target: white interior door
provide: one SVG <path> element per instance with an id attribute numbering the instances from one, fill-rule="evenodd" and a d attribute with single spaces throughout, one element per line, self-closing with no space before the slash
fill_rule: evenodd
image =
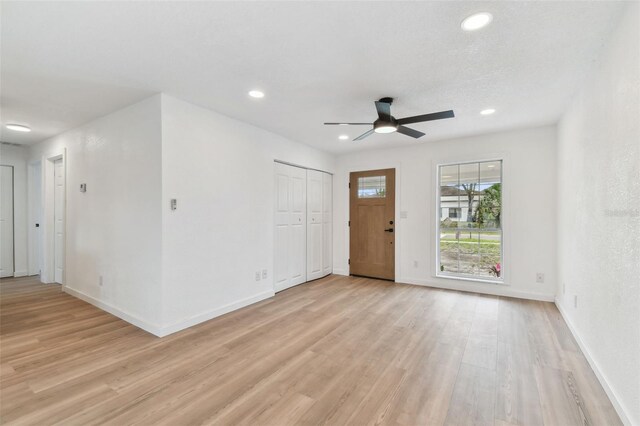
<path id="1" fill-rule="evenodd" d="M 306 188 L 306 169 L 275 163 L 275 258 L 274 270 L 275 290 L 280 291 L 306 281 Z"/>
<path id="2" fill-rule="evenodd" d="M 322 186 L 323 190 L 322 199 L 322 203 L 323 239 L 322 270 L 322 275 L 325 276 L 332 273 L 332 175 L 328 173 L 322 173 Z"/>
<path id="3" fill-rule="evenodd" d="M 9 166 L 0 166 L 0 260 L 0 277 L 9 277 L 14 275 L 14 247 L 13 192 L 13 167 Z"/>
<path id="4" fill-rule="evenodd" d="M 42 268 L 42 245 L 43 241 L 42 234 L 43 225 L 42 218 L 42 194 L 41 163 L 34 163 L 29 166 L 29 200 L 28 204 L 29 208 L 29 229 L 28 233 L 29 241 L 29 275 L 40 275 Z"/>
<path id="5" fill-rule="evenodd" d="M 64 268 L 64 235 L 65 231 L 64 226 L 64 202 L 65 180 L 63 160 L 59 159 L 54 162 L 54 237 L 54 282 L 63 284 Z"/>
<path id="6" fill-rule="evenodd" d="M 307 170 L 307 279 L 311 280 L 319 278 L 323 276 L 323 209 L 322 205 L 323 191 L 323 173 L 315 170 Z"/>

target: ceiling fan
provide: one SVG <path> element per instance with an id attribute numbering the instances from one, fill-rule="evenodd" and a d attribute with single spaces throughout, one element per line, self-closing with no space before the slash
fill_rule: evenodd
<path id="1" fill-rule="evenodd" d="M 403 125 L 407 124 L 430 121 L 454 117 L 454 111 L 450 110 L 397 119 L 391 115 L 390 108 L 394 98 L 386 97 L 374 102 L 379 118 L 372 123 L 337 123 L 333 122 L 323 123 L 326 125 L 372 125 L 373 128 L 354 139 L 354 141 L 361 140 L 369 136 L 373 133 L 388 133 L 397 132 L 415 138 L 420 138 L 426 134 Z"/>

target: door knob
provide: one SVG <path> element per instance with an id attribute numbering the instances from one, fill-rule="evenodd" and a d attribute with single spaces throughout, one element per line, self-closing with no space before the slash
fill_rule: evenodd
<path id="1" fill-rule="evenodd" d="M 385 232 L 388 232 L 393 233 L 394 231 L 394 229 L 393 228 L 392 228 L 385 229 Z"/>

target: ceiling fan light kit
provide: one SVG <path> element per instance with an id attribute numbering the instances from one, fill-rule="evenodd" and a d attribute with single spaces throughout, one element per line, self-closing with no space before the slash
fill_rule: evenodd
<path id="1" fill-rule="evenodd" d="M 324 125 L 369 125 L 373 128 L 355 138 L 354 141 L 362 140 L 374 133 L 386 134 L 396 132 L 418 139 L 426 134 L 403 125 L 436 120 L 448 118 L 452 118 L 455 116 L 453 110 L 450 110 L 398 119 L 392 116 L 390 110 L 393 99 L 389 97 L 384 97 L 374 103 L 378 114 L 378 119 L 371 123 L 361 123 L 363 122 L 354 123 L 325 122 Z"/>

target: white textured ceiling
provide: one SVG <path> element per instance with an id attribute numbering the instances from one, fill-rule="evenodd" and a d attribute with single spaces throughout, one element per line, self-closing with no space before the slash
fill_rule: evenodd
<path id="1" fill-rule="evenodd" d="M 336 153 L 376 147 L 422 143 L 432 140 L 556 122 L 580 81 L 600 51 L 623 10 L 624 2 L 403 2 L 200 2 L 129 3 L 117 2 L 2 2 L 1 25 L 1 141 L 32 144 L 161 91 L 269 130 L 296 141 Z M 384 96 L 394 97 L 393 116 L 404 117 L 453 108 L 457 118 L 410 126 L 428 134 L 417 141 L 399 134 L 372 136 L 359 142 L 337 140 L 340 132 L 355 137 L 367 127 L 324 127 L 324 121 L 373 121 L 376 117 L 373 101 Z M 461 19 L 476 11 L 489 11 L 495 16 L 491 26 L 469 34 L 460 30 Z M 29 124 L 34 132 L 24 135 L 4 129 L 4 124 L 13 122 Z M 245 94 L 254 87 L 265 91 L 267 97 L 256 101 Z M 479 116 L 479 111 L 490 106 L 498 110 L 493 116 Z"/>

